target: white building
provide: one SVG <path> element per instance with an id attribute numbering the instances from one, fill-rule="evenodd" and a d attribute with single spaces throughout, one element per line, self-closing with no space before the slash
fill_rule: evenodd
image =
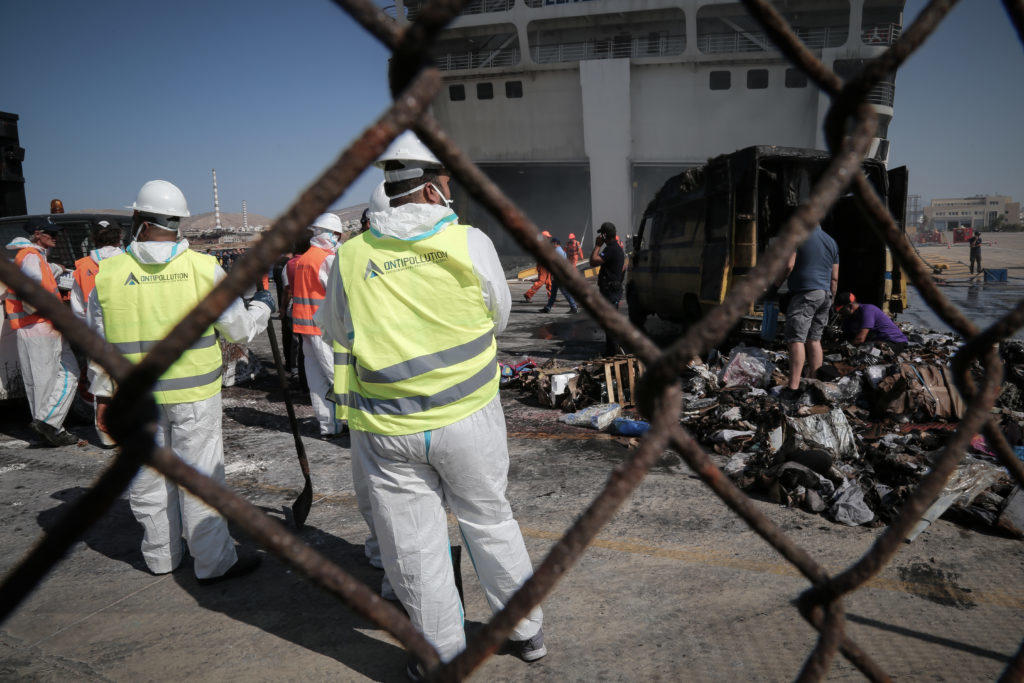
<path id="1" fill-rule="evenodd" d="M 668 177 L 714 156 L 758 143 L 824 149 L 822 123 L 830 101 L 781 55 L 740 3 L 712 0 L 473 0 L 439 40 L 433 56 L 445 75 L 445 85 L 432 110 L 453 138 L 537 223 L 562 237 L 611 220 L 622 233 L 633 232 L 649 199 Z M 901 33 L 903 0 L 776 0 L 775 4 L 813 52 L 845 77 L 857 72 L 866 60 L 880 53 Z M 871 154 L 887 161 L 889 147 L 886 132 L 893 113 L 894 86 L 891 80 L 874 89 L 870 99 L 881 120 Z M 458 204 L 462 218 L 482 227 L 496 225 L 461 192 Z M 397 0 L 399 21 L 416 16 L 420 0 Z M 498 238 L 500 250 L 514 247 Z"/>
<path id="2" fill-rule="evenodd" d="M 1020 202 L 1012 202 L 1012 197 L 997 195 L 980 195 L 969 197 L 932 199 L 929 205 L 924 210 L 924 214 L 930 228 L 941 230 L 964 226 L 975 228 L 989 228 L 1001 217 L 1002 222 L 1007 225 L 1020 223 Z"/>

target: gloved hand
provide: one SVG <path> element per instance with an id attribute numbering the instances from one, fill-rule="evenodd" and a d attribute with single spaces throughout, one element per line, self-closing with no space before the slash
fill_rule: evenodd
<path id="1" fill-rule="evenodd" d="M 269 291 L 263 289 L 258 290 L 252 298 L 252 302 L 259 302 L 265 304 L 269 309 L 271 314 L 275 313 L 277 309 L 276 301 Z"/>

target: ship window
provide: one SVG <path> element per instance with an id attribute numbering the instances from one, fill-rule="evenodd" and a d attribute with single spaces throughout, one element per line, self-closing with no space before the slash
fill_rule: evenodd
<path id="1" fill-rule="evenodd" d="M 505 90 L 506 98 L 512 99 L 513 98 L 521 98 L 523 95 L 522 81 L 507 81 L 505 84 Z"/>
<path id="2" fill-rule="evenodd" d="M 464 84 L 449 85 L 449 97 L 451 101 L 462 101 L 466 99 Z"/>
<path id="3" fill-rule="evenodd" d="M 731 73 L 728 71 L 711 71 L 709 80 L 710 90 L 728 90 L 731 86 Z"/>
<path id="4" fill-rule="evenodd" d="M 768 69 L 752 69 L 747 71 L 747 89 L 764 89 L 768 87 L 769 79 Z"/>
<path id="5" fill-rule="evenodd" d="M 477 95 L 477 99 L 482 100 L 486 100 L 493 99 L 493 84 L 489 82 L 481 82 L 476 85 Z"/>
<path id="6" fill-rule="evenodd" d="M 802 88 L 807 87 L 808 83 L 807 75 L 801 69 L 795 68 L 787 68 L 785 74 L 785 88 Z"/>

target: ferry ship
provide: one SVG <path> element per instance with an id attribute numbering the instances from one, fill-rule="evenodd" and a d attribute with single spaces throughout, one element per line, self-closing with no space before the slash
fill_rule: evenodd
<path id="1" fill-rule="evenodd" d="M 465 151 L 539 226 L 564 239 L 570 231 L 591 243 L 595 227 L 610 220 L 624 237 L 635 231 L 645 207 L 665 180 L 712 157 L 756 144 L 825 149 L 822 127 L 830 100 L 790 64 L 740 2 L 713 0 L 472 0 L 440 37 L 432 56 L 444 75 L 444 86 L 431 107 L 436 117 Z M 843 78 L 849 78 L 900 36 L 905 0 L 775 0 L 774 5 L 806 45 Z M 880 117 L 870 156 L 886 163 L 889 152 L 888 127 L 893 115 L 894 81 L 891 77 L 871 91 L 870 102 Z M 503 254 L 519 251 L 491 217 L 456 186 L 456 207 L 464 221 L 487 230 Z M 394 10 L 399 22 L 412 21 L 427 0 L 397 0 Z"/>

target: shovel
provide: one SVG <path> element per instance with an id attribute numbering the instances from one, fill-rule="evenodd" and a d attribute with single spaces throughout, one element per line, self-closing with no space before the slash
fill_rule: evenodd
<path id="1" fill-rule="evenodd" d="M 310 511 L 312 500 L 312 484 L 309 471 L 309 467 L 303 443 L 301 439 L 293 405 L 290 396 L 285 372 L 272 321 L 268 319 L 267 330 L 276 367 L 280 385 L 283 395 L 300 465 L 305 482 L 304 488 L 292 505 L 293 519 L 297 528 L 301 529 Z"/>

